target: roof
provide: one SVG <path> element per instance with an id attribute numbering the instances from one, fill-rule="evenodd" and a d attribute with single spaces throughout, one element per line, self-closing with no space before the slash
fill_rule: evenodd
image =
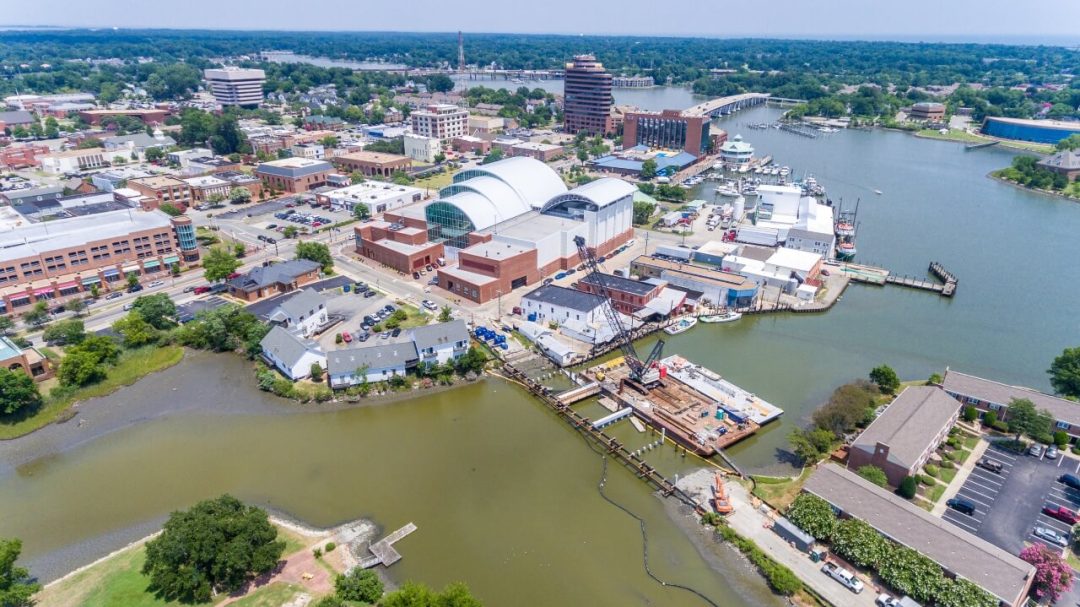
<path id="1" fill-rule="evenodd" d="M 1071 132 L 1080 132 L 1080 122 L 1075 122 L 1045 119 L 1033 120 L 1035 119 L 1027 119 L 1003 117 L 995 117 L 987 116 L 985 120 L 988 122 L 997 122 L 1059 130 L 1063 130 Z"/>
<path id="2" fill-rule="evenodd" d="M 1010 385 L 965 374 L 951 370 L 947 370 L 941 387 L 950 394 L 973 397 L 985 402 L 1006 406 L 1014 399 L 1027 399 L 1033 402 L 1037 410 L 1047 410 L 1058 421 L 1080 426 L 1080 403 L 1049 395 L 1030 388 Z"/>
<path id="3" fill-rule="evenodd" d="M 784 268 L 788 268 L 799 271 L 810 272 L 822 260 L 822 256 L 816 253 L 781 247 L 780 246 L 766 261 L 765 263 Z"/>
<path id="4" fill-rule="evenodd" d="M 320 268 L 320 264 L 306 259 L 297 259 L 271 265 L 257 267 L 229 282 L 230 286 L 241 290 L 248 291 L 280 283 L 291 283 L 299 276 Z"/>
<path id="5" fill-rule="evenodd" d="M 276 307 L 281 310 L 291 319 L 298 318 L 304 316 L 311 315 L 313 311 L 325 306 L 326 299 L 309 287 L 301 290 L 280 304 Z"/>
<path id="6" fill-rule="evenodd" d="M 45 223 L 24 225 L 0 232 L 0 261 L 6 261 L 71 247 L 83 246 L 88 243 L 129 234 L 136 231 L 160 229 L 171 229 L 170 217 L 161 211 L 119 210 L 97 214 L 53 220 Z"/>
<path id="7" fill-rule="evenodd" d="M 0 122 L 10 125 L 30 124 L 35 120 L 29 111 L 18 110 L 16 111 L 6 111 L 0 112 Z"/>
<path id="8" fill-rule="evenodd" d="M 230 185 L 230 182 L 215 175 L 204 175 L 195 177 L 182 179 L 181 181 L 194 188 L 201 188 L 227 186 Z"/>
<path id="9" fill-rule="evenodd" d="M 137 147 L 162 147 L 175 145 L 176 141 L 172 137 L 164 136 L 160 139 L 143 132 L 141 133 L 134 133 L 127 135 L 108 137 L 102 141 L 107 145 L 123 145 L 130 141 Z"/>
<path id="10" fill-rule="evenodd" d="M 464 170 L 455 175 L 454 182 L 458 183 L 468 181 L 481 175 L 488 175 L 503 182 L 516 192 L 519 199 L 530 208 L 540 208 L 552 198 L 567 191 L 566 185 L 556 172 L 543 162 L 529 157 L 521 156 L 506 159 Z"/>
<path id="11" fill-rule="evenodd" d="M 12 340 L 5 336 L 0 336 L 0 360 L 5 360 L 19 356 L 22 352 L 22 349 L 17 346 Z"/>
<path id="12" fill-rule="evenodd" d="M 404 367 L 406 363 L 417 359 L 416 346 L 410 341 L 391 344 L 369 346 L 339 350 L 329 353 L 327 359 L 327 370 L 332 375 L 352 375 L 363 366 L 373 370 L 400 367 Z"/>
<path id="13" fill-rule="evenodd" d="M 486 242 L 479 243 L 462 250 L 462 252 L 478 257 L 500 260 L 512 258 L 534 249 L 514 244 L 495 240 Z"/>
<path id="14" fill-rule="evenodd" d="M 602 208 L 628 196 L 633 197 L 634 193 L 639 191 L 637 187 L 630 183 L 621 179 L 609 177 L 605 177 L 581 185 L 567 192 L 565 196 L 576 196 L 587 200 Z"/>
<path id="15" fill-rule="evenodd" d="M 322 353 L 315 343 L 300 338 L 283 327 L 274 326 L 260 342 L 261 350 L 272 354 L 290 368 L 299 363 L 304 355 L 308 353 Z"/>
<path id="16" fill-rule="evenodd" d="M 408 156 L 380 152 L 361 150 L 362 151 L 353 152 L 346 154 L 336 155 L 333 160 L 350 160 L 375 164 L 395 163 L 411 161 Z"/>
<path id="17" fill-rule="evenodd" d="M 888 460 L 908 469 L 916 465 L 920 458 L 958 411 L 961 403 L 936 386 L 910 386 L 903 390 L 853 442 L 852 448 L 873 453 L 879 443 L 889 447 Z"/>
<path id="18" fill-rule="evenodd" d="M 257 173 L 293 178 L 297 178 L 314 174 L 321 172 L 333 170 L 333 166 L 325 161 L 301 158 L 286 158 L 259 164 L 256 169 Z"/>
<path id="19" fill-rule="evenodd" d="M 654 268 L 662 270 L 661 278 L 666 278 L 662 272 L 669 272 L 686 276 L 697 282 L 741 291 L 755 288 L 755 283 L 740 275 L 674 261 L 659 259 L 642 254 L 631 263 Z"/>
<path id="20" fill-rule="evenodd" d="M 600 300 L 596 295 L 548 283 L 524 295 L 522 300 L 530 300 L 541 303 L 573 309 L 582 312 L 590 312 L 602 306 Z"/>
<path id="21" fill-rule="evenodd" d="M 476 230 L 482 230 L 528 212 L 531 208 L 512 186 L 497 178 L 484 175 L 453 184 L 443 189 L 448 195 L 440 194 L 439 202 L 452 204 L 467 216 Z"/>
<path id="22" fill-rule="evenodd" d="M 653 291 L 657 285 L 618 276 L 607 274 L 598 273 L 594 274 L 590 273 L 579 281 L 588 284 L 601 286 L 611 290 L 626 292 L 639 296 L 643 296 Z"/>
<path id="23" fill-rule="evenodd" d="M 971 581 L 1010 605 L 1019 603 L 1019 599 L 1026 593 L 1030 577 L 1034 575 L 1034 567 L 1015 556 L 914 505 L 837 465 L 826 464 L 818 467 L 810 476 L 804 486 L 804 490 L 824 499 L 847 515 L 863 520 L 888 538 L 923 554 L 953 574 Z"/>
<path id="24" fill-rule="evenodd" d="M 464 320 L 457 319 L 449 322 L 420 326 L 412 329 L 411 336 L 417 350 L 421 351 L 427 348 L 437 348 L 441 345 L 452 344 L 470 339 Z"/>
<path id="25" fill-rule="evenodd" d="M 41 200 L 61 198 L 64 188 L 60 186 L 46 186 L 44 187 L 19 189 L 0 192 L 9 202 L 16 205 L 20 201 L 40 198 Z"/>
<path id="26" fill-rule="evenodd" d="M 495 277 L 466 270 L 455 266 L 453 267 L 445 267 L 438 270 L 440 276 L 444 274 L 455 279 L 470 284 L 468 285 L 479 287 L 499 280 Z"/>
<path id="27" fill-rule="evenodd" d="M 1044 167 L 1068 170 L 1080 170 L 1080 150 L 1064 150 L 1042 159 L 1037 164 Z"/>
<path id="28" fill-rule="evenodd" d="M 139 184 L 155 190 L 164 188 L 179 187 L 183 187 L 187 185 L 185 181 L 166 175 L 160 175 L 141 178 L 129 179 L 127 184 Z"/>

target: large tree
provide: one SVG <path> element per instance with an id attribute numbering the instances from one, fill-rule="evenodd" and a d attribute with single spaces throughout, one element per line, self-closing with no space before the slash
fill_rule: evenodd
<path id="1" fill-rule="evenodd" d="M 42 338 L 48 343 L 56 343 L 60 345 L 67 345 L 76 344 L 82 341 L 85 337 L 85 331 L 83 321 L 75 319 L 65 319 L 57 322 L 48 327 L 43 331 Z"/>
<path id="2" fill-rule="evenodd" d="M 333 268 L 333 259 L 328 246 L 322 243 L 309 241 L 297 243 L 295 258 L 313 261 L 321 265 L 323 271 L 328 271 Z"/>
<path id="3" fill-rule="evenodd" d="M 1048 371 L 1051 377 L 1051 384 L 1056 392 L 1066 397 L 1080 399 L 1080 347 L 1066 348 L 1063 353 L 1054 359 Z"/>
<path id="4" fill-rule="evenodd" d="M 173 319 L 176 314 L 176 305 L 166 292 L 138 297 L 133 303 L 133 309 L 139 312 L 145 321 L 157 329 L 166 329 L 175 325 Z"/>
<path id="5" fill-rule="evenodd" d="M 892 368 L 884 364 L 873 368 L 869 374 L 869 378 L 878 386 L 881 391 L 887 394 L 893 394 L 900 387 L 900 381 L 898 376 Z"/>
<path id="6" fill-rule="evenodd" d="M 113 323 L 112 329 L 123 337 L 125 347 L 134 348 L 153 343 L 158 340 L 158 332 L 144 317 L 142 313 L 137 310 L 133 310 Z"/>
<path id="7" fill-rule="evenodd" d="M 347 575 L 338 575 L 335 580 L 336 593 L 340 598 L 351 601 L 358 601 L 368 604 L 374 604 L 382 597 L 384 589 L 383 582 L 373 570 L 357 568 L 352 569 Z"/>
<path id="8" fill-rule="evenodd" d="M 91 384 L 104 379 L 106 375 L 105 367 L 92 353 L 82 350 L 74 350 L 65 355 L 60 364 L 58 374 L 60 384 L 64 386 L 79 387 Z"/>
<path id="9" fill-rule="evenodd" d="M 204 276 L 208 281 L 212 282 L 223 280 L 236 271 L 240 267 L 241 263 L 235 256 L 223 247 L 214 247 L 203 256 L 202 263 L 204 270 Z"/>
<path id="10" fill-rule="evenodd" d="M 162 534 L 146 544 L 146 559 L 142 572 L 150 577 L 150 587 L 161 599 L 203 602 L 211 600 L 215 591 L 233 591 L 240 588 L 256 575 L 267 573 L 275 567 L 285 547 L 285 542 L 277 539 L 277 529 L 270 523 L 266 512 L 259 508 L 246 505 L 230 495 L 200 502 L 189 510 L 173 512 L 165 524 Z"/>
<path id="11" fill-rule="evenodd" d="M 35 408 L 41 405 L 42 400 L 36 385 L 30 377 L 22 371 L 0 368 L 0 413 L 7 415 Z"/>
<path id="12" fill-rule="evenodd" d="M 41 585 L 34 581 L 27 569 L 15 565 L 21 552 L 21 541 L 17 539 L 0 539 L 0 607 L 31 607 L 34 603 L 31 597 L 41 589 Z"/>
<path id="13" fill-rule="evenodd" d="M 1015 433 L 1018 441 L 1023 433 L 1034 438 L 1042 438 L 1050 434 L 1050 425 L 1053 419 L 1050 415 L 1037 411 L 1033 402 L 1027 399 L 1013 399 L 1007 407 L 1007 419 L 1011 431 Z"/>
<path id="14" fill-rule="evenodd" d="M 33 326 L 38 327 L 48 322 L 50 316 L 49 314 L 48 305 L 43 301 L 37 301 L 31 309 L 23 314 L 23 318 L 26 323 Z"/>

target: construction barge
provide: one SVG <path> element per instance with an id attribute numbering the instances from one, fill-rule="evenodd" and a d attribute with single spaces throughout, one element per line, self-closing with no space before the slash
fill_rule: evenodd
<path id="1" fill-rule="evenodd" d="M 675 355 L 657 361 L 659 379 L 645 387 L 633 379 L 631 367 L 623 356 L 588 369 L 584 374 L 599 385 L 602 394 L 612 399 L 621 408 L 630 408 L 635 415 L 654 427 L 662 428 L 673 440 L 699 455 L 706 458 L 756 433 L 759 428 L 780 417 L 784 411 L 729 382 L 711 370 Z"/>

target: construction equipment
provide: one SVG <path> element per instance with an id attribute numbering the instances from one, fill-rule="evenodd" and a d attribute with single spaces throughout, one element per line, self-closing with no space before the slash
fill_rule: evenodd
<path id="1" fill-rule="evenodd" d="M 638 355 L 633 345 L 632 333 L 624 327 L 621 319 L 612 302 L 605 275 L 600 272 L 596 259 L 588 248 L 584 236 L 575 236 L 574 242 L 579 252 L 579 256 L 586 265 L 589 275 L 593 278 L 594 294 L 602 304 L 601 308 L 609 324 L 615 333 L 614 339 L 622 352 L 630 371 L 630 378 L 643 387 L 655 383 L 661 379 L 661 371 L 657 363 L 663 354 L 664 340 L 658 340 L 646 359 L 642 360 Z"/>

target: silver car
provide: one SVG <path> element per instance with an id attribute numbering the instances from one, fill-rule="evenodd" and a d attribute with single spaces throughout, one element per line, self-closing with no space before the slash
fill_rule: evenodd
<path id="1" fill-rule="evenodd" d="M 1053 460 L 1057 458 L 1059 454 L 1057 447 L 1052 445 L 1046 449 L 1045 458 Z"/>
<path id="2" fill-rule="evenodd" d="M 1036 526 L 1034 530 L 1033 535 L 1050 543 L 1062 547 L 1068 547 L 1068 538 L 1051 529 L 1039 526 Z"/>
<path id="3" fill-rule="evenodd" d="M 1036 443 L 1031 446 L 1028 452 L 1029 455 L 1036 457 L 1040 457 L 1043 455 L 1044 447 L 1040 444 Z"/>

